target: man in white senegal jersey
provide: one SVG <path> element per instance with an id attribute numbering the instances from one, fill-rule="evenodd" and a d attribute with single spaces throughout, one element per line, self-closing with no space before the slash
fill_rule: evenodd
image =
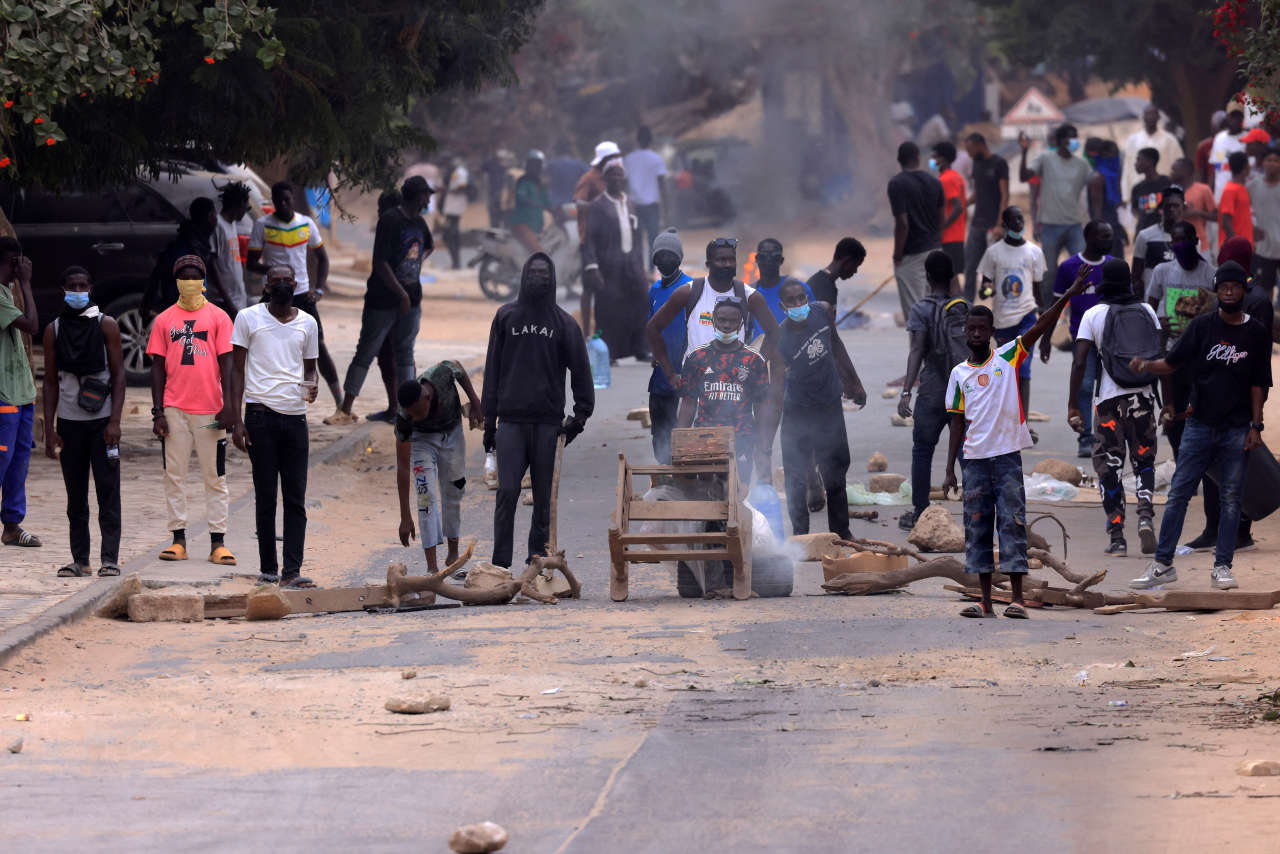
<path id="1" fill-rule="evenodd" d="M 1006 617 L 1026 619 L 1021 582 L 1027 572 L 1025 510 L 1021 450 L 1033 445 L 1018 390 L 1018 367 L 1029 357 L 1036 340 L 1053 329 L 1070 298 L 1084 291 L 1088 266 L 1082 265 L 1081 272 L 1067 292 L 1024 333 L 993 351 L 994 316 L 985 306 L 974 306 L 967 317 L 965 333 L 971 357 L 951 370 L 945 399 L 951 416 L 947 471 L 943 486 L 946 491 L 956 486 L 955 463 L 963 442 L 962 466 L 966 562 L 966 572 L 979 574 L 983 603 L 966 607 L 960 614 L 967 617 L 995 617 L 990 594 L 994 569 L 993 536 L 998 523 L 1002 571 L 1012 580 L 1012 602 L 1004 612 Z"/>

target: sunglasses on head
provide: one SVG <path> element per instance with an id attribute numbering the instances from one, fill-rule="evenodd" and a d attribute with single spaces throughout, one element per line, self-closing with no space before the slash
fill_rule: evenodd
<path id="1" fill-rule="evenodd" d="M 713 240 L 710 245 L 711 249 L 726 248 L 736 249 L 738 245 L 738 241 L 734 238 L 720 237 Z"/>

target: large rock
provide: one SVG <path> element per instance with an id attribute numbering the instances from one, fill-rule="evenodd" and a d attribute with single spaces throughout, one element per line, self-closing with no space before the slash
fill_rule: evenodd
<path id="1" fill-rule="evenodd" d="M 1080 469 L 1075 465 L 1059 459 L 1049 458 L 1041 461 L 1033 468 L 1033 473 L 1040 473 L 1047 474 L 1057 480 L 1063 481 L 1074 486 L 1080 486 L 1083 476 Z"/>
<path id="2" fill-rule="evenodd" d="M 455 829 L 449 840 L 451 850 L 460 854 L 485 854 L 499 850 L 504 847 L 508 840 L 508 834 L 503 828 L 495 823 L 487 821 L 481 823 L 463 826 Z"/>
<path id="3" fill-rule="evenodd" d="M 144 588 L 139 573 L 131 573 L 121 578 L 115 588 L 104 599 L 95 611 L 95 616 L 111 619 L 121 619 L 128 616 L 128 605 L 130 597 L 143 592 Z"/>
<path id="4" fill-rule="evenodd" d="M 908 538 L 908 542 L 923 552 L 938 553 L 958 553 L 964 551 L 965 541 L 963 528 L 943 506 L 931 504 L 917 519 L 915 525 Z"/>
<path id="5" fill-rule="evenodd" d="M 432 695 L 425 697 L 413 697 L 397 696 L 389 698 L 384 704 L 384 708 L 389 711 L 402 714 L 424 714 L 432 712 L 448 710 L 451 706 L 451 701 L 448 697 L 440 695 Z"/>
<path id="6" fill-rule="evenodd" d="M 794 548 L 788 552 L 796 561 L 819 561 L 825 556 L 838 556 L 842 550 L 833 544 L 838 537 L 830 532 L 825 533 L 813 533 L 789 537 L 787 542 Z"/>
<path id="7" fill-rule="evenodd" d="M 868 481 L 868 492 L 878 492 L 895 493 L 906 479 L 906 475 L 891 473 L 879 473 L 871 475 Z"/>
<path id="8" fill-rule="evenodd" d="M 875 452 L 869 458 L 867 464 L 867 472 L 883 472 L 887 471 L 887 459 L 881 452 Z"/>
<path id="9" fill-rule="evenodd" d="M 1237 769 L 1237 773 L 1243 776 L 1271 776 L 1280 775 L 1280 761 L 1274 760 L 1248 760 L 1238 764 Z"/>
<path id="10" fill-rule="evenodd" d="M 513 580 L 513 575 L 508 569 L 497 566 L 487 561 L 476 561 L 471 564 L 467 571 L 467 575 L 464 582 L 464 587 L 468 589 L 493 589 L 509 583 Z"/>
<path id="11" fill-rule="evenodd" d="M 191 622 L 204 620 L 204 600 L 201 594 L 192 589 L 172 588 L 165 588 L 160 590 L 146 591 L 131 596 L 128 601 L 127 611 L 130 620 L 135 622 L 170 621 Z"/>
<path id="12" fill-rule="evenodd" d="M 277 587 L 264 585 L 257 588 L 248 595 L 246 602 L 246 620 L 251 621 L 265 621 L 282 619 L 292 613 L 292 607 L 289 601 Z"/>

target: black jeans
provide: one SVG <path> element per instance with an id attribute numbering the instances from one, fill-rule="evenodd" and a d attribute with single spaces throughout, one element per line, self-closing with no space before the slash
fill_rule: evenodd
<path id="1" fill-rule="evenodd" d="M 318 313 L 317 303 L 312 292 L 308 291 L 295 295 L 292 302 L 293 306 L 310 315 L 316 321 L 319 345 L 318 350 L 318 369 L 325 382 L 332 386 L 338 382 L 338 375 L 335 363 L 326 347 L 322 322 Z"/>
<path id="2" fill-rule="evenodd" d="M 825 489 L 829 531 L 847 539 L 850 535 L 846 476 L 851 461 L 841 402 L 837 399 L 832 406 L 810 408 L 788 405 L 784 408 L 780 438 L 788 512 L 794 535 L 808 534 L 810 525 L 807 497 L 807 486 L 812 466 L 815 461 Z"/>
<path id="3" fill-rule="evenodd" d="M 277 480 L 283 497 L 283 576 L 287 578 L 299 575 L 302 567 L 307 517 L 305 504 L 308 470 L 309 435 L 305 416 L 278 413 L 260 404 L 250 403 L 245 406 L 244 422 L 247 430 L 255 496 L 256 521 L 261 574 L 277 574 L 278 563 L 275 545 L 277 490 Z"/>
<path id="4" fill-rule="evenodd" d="M 108 459 L 104 436 L 107 418 L 84 421 L 61 419 L 57 420 L 56 430 L 63 443 L 60 461 L 67 497 L 67 514 L 70 530 L 70 543 L 73 560 L 80 566 L 89 566 L 90 544 L 88 491 L 90 471 L 92 471 L 98 504 L 99 525 L 101 537 L 100 557 L 103 564 L 116 564 L 118 560 L 121 526 L 120 479 L 119 458 Z"/>
<path id="5" fill-rule="evenodd" d="M 461 238 L 459 215 L 446 215 L 445 220 L 445 227 L 443 231 L 443 238 L 451 259 L 451 265 L 453 269 L 460 269 L 461 265 L 460 260 Z"/>
<path id="6" fill-rule="evenodd" d="M 666 465 L 671 463 L 671 434 L 676 425 L 680 399 L 678 396 L 649 393 L 649 409 L 651 424 L 652 443 L 656 462 Z"/>
<path id="7" fill-rule="evenodd" d="M 510 568 L 512 560 L 515 511 L 520 498 L 522 480 L 526 470 L 530 471 L 534 501 L 526 561 L 536 555 L 545 555 L 549 536 L 550 516 L 550 494 L 559 424 L 527 423 L 503 421 L 498 424 L 495 436 L 495 447 L 499 481 L 494 512 L 494 544 L 492 561 L 495 565 Z"/>
<path id="8" fill-rule="evenodd" d="M 950 418 L 945 406 L 945 392 L 924 390 L 915 401 L 913 413 L 913 438 L 911 476 L 912 499 L 914 510 L 917 516 L 930 506 L 931 477 L 934 454 L 943 430 L 949 426 Z"/>

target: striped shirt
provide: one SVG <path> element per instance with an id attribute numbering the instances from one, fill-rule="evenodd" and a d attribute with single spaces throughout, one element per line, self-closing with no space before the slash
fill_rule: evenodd
<path id="1" fill-rule="evenodd" d="M 310 216 L 295 212 L 293 219 L 286 223 L 276 218 L 275 214 L 269 214 L 257 220 L 253 225 L 248 249 L 262 251 L 261 262 L 266 265 L 286 264 L 292 267 L 296 284 L 295 294 L 305 293 L 310 289 L 307 267 L 307 250 L 323 247 L 323 239 L 315 222 Z"/>

